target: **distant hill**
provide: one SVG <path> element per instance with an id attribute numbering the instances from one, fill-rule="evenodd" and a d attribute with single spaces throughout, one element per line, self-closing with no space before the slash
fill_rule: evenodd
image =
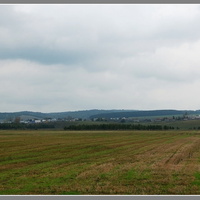
<path id="1" fill-rule="evenodd" d="M 44 118 L 48 116 L 48 114 L 37 112 L 23 111 L 21 112 L 14 112 L 4 113 L 0 113 L 0 120 L 12 120 L 16 118 L 16 117 L 29 118 L 29 119 L 32 118 Z"/>
<path id="2" fill-rule="evenodd" d="M 180 110 L 152 110 L 150 111 L 145 111 L 123 112 L 118 113 L 120 112 L 103 113 L 90 116 L 90 118 L 121 118 L 126 117 L 124 118 L 137 117 L 148 117 L 165 116 L 171 116 L 182 115 L 186 113 L 189 114 L 200 114 L 200 111 Z"/>
<path id="3" fill-rule="evenodd" d="M 108 113 L 123 112 L 133 112 L 133 110 L 130 111 L 126 110 L 99 110 L 96 109 L 92 110 L 75 111 L 63 112 L 48 113 L 34 112 L 28 111 L 16 112 L 0 113 L 0 120 L 12 120 L 16 118 L 16 117 L 20 117 L 22 119 L 28 119 L 35 118 L 39 119 L 48 118 L 57 118 L 55 119 L 62 118 L 69 118 L 67 117 L 77 118 L 88 119 L 93 115 Z"/>
<path id="4" fill-rule="evenodd" d="M 200 114 L 200 110 L 193 111 L 187 110 L 153 110 L 149 111 L 129 110 L 99 110 L 95 109 L 93 110 L 72 111 L 66 112 L 45 113 L 26 111 L 18 112 L 0 113 L 0 121 L 7 120 L 13 120 L 17 117 L 19 117 L 23 120 L 25 120 L 33 118 L 41 119 L 48 118 L 57 118 L 55 119 L 62 118 L 70 118 L 68 117 L 77 118 L 87 119 L 98 118 L 120 118 L 127 117 L 125 118 L 132 117 L 148 117 L 163 116 L 172 115 L 170 116 L 177 115 L 182 115 L 186 113 L 195 115 Z"/>
<path id="5" fill-rule="evenodd" d="M 76 118 L 88 119 L 93 115 L 102 114 L 111 113 L 111 112 L 113 113 L 118 112 L 116 113 L 125 112 L 131 112 L 127 110 L 103 110 L 93 109 L 95 110 L 91 110 L 75 111 L 66 112 L 54 113 L 49 113 L 52 117 L 57 118 L 71 117 Z M 134 112 L 133 110 L 130 111 Z"/>

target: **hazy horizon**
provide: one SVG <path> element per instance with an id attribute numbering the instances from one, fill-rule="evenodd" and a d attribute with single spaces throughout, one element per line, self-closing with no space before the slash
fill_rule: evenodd
<path id="1" fill-rule="evenodd" d="M 41 113 L 57 113 L 72 112 L 92 111 L 96 110 L 103 111 L 122 111 L 124 110 L 125 112 L 128 111 L 156 111 L 167 110 L 165 111 L 169 110 L 184 111 L 196 111 L 200 110 L 200 109 L 149 109 L 143 110 L 145 109 L 141 110 L 143 109 L 138 110 L 134 109 L 85 109 L 87 110 L 73 110 L 59 111 L 45 112 L 37 111 L 25 110 L 10 112 L 1 112 L 0 110 L 0 113 L 13 113 L 26 112 Z"/>

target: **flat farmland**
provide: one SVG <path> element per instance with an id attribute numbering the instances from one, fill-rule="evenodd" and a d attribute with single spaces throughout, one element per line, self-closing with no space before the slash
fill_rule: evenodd
<path id="1" fill-rule="evenodd" d="M 53 195 L 105 195 L 109 194 L 116 195 L 169 195 L 200 194 L 200 131 L 41 131 L 37 130 L 33 131 L 0 131 L 0 195 L 26 195 L 30 194 Z"/>

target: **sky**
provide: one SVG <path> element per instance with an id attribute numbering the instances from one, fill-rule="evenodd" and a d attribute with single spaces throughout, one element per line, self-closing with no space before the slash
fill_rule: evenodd
<path id="1" fill-rule="evenodd" d="M 0 5 L 0 112 L 32 111 L 43 112 L 58 112 L 97 109 L 120 109 L 149 110 L 162 109 L 195 110 L 200 109 L 200 25 L 200 5 L 190 4 L 83 4 L 24 4 Z"/>

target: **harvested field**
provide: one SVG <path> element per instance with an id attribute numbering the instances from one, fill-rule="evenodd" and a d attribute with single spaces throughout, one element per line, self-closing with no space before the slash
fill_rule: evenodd
<path id="1" fill-rule="evenodd" d="M 102 195 L 107 194 L 147 195 L 172 194 L 200 194 L 200 132 L 196 131 L 0 131 L 0 194 L 56 194 L 60 195 L 65 194 L 98 194 Z"/>

